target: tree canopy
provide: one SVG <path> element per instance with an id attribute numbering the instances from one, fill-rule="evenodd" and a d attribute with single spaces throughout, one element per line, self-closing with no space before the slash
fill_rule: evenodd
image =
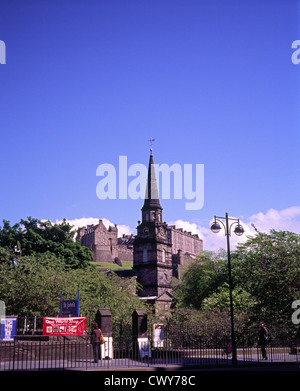
<path id="1" fill-rule="evenodd" d="M 89 262 L 93 260 L 93 254 L 87 247 L 81 246 L 79 242 L 74 241 L 75 232 L 70 224 L 64 219 L 62 223 L 58 224 L 54 224 L 50 221 L 43 221 L 30 217 L 26 220 L 22 219 L 17 223 L 12 226 L 9 221 L 3 219 L 3 226 L 0 230 L 0 246 L 9 251 L 12 255 L 29 256 L 35 253 L 50 253 L 63 260 L 66 268 L 71 268 L 75 269 L 89 267 Z"/>
<path id="2" fill-rule="evenodd" d="M 259 319 L 270 324 L 291 324 L 291 317 L 292 311 L 291 306 L 292 302 L 300 297 L 300 235 L 286 231 L 279 231 L 271 230 L 269 234 L 263 233 L 257 231 L 257 235 L 248 239 L 244 244 L 239 245 L 234 255 L 236 267 L 236 284 L 243 287 L 256 301 L 252 314 L 253 318 Z"/>
<path id="3" fill-rule="evenodd" d="M 49 221 L 42 221 L 29 217 L 28 220 L 22 220 L 17 224 L 11 226 L 9 222 L 4 220 L 3 226 L 0 230 L 0 300 L 4 301 L 7 314 L 35 316 L 58 316 L 60 312 L 60 295 L 63 290 L 65 300 L 76 298 L 78 290 L 80 290 L 80 312 L 90 320 L 94 319 L 98 308 L 105 307 L 112 311 L 113 331 L 115 336 L 124 335 L 131 333 L 132 312 L 135 308 L 146 307 L 135 294 L 137 286 L 135 281 L 118 277 L 115 273 L 108 274 L 99 272 L 90 262 L 93 258 L 92 252 L 87 248 L 74 241 L 74 232 L 69 224 L 64 220 L 61 224 L 54 224 Z"/>
<path id="4" fill-rule="evenodd" d="M 233 297 L 235 317 L 240 319 L 243 326 L 264 321 L 270 325 L 292 327 L 291 317 L 292 313 L 291 305 L 293 301 L 300 298 L 300 235 L 291 232 L 271 230 L 268 234 L 257 231 L 255 236 L 249 237 L 245 243 L 238 245 L 236 251 L 231 251 L 231 259 L 233 286 Z M 229 313 L 229 297 L 227 252 L 207 253 L 202 255 L 186 269 L 182 283 L 178 285 L 175 294 L 179 308 L 193 308 L 205 312 Z"/>
<path id="5" fill-rule="evenodd" d="M 107 275 L 98 271 L 92 264 L 84 269 L 65 269 L 64 261 L 49 253 L 42 253 L 17 258 L 11 263 L 0 263 L 0 299 L 5 302 L 7 314 L 39 316 L 58 316 L 60 312 L 60 295 L 62 290 L 65 300 L 77 298 L 77 293 L 80 289 L 80 312 L 90 320 L 93 320 L 99 307 L 105 307 L 111 309 L 114 335 L 123 335 L 131 331 L 131 316 L 134 309 L 145 306 L 141 303 L 138 297 L 133 294 L 136 289 L 135 282 L 128 279 L 124 279 L 113 273 Z"/>

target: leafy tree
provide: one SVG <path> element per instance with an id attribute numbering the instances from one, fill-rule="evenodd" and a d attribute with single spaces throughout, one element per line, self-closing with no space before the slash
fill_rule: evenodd
<path id="1" fill-rule="evenodd" d="M 87 317 L 90 323 L 94 320 L 98 308 L 109 307 L 113 316 L 113 326 L 114 336 L 131 334 L 132 311 L 136 308 L 145 307 L 134 294 L 136 287 L 133 281 L 121 278 L 114 274 L 108 275 L 101 273 L 92 265 L 83 269 L 65 269 L 64 261 L 49 253 L 41 253 L 28 256 L 17 257 L 12 263 L 6 262 L 0 263 L 0 300 L 5 302 L 7 314 L 14 314 L 44 316 L 57 316 L 60 311 L 60 294 L 63 290 L 65 300 L 77 298 L 78 288 L 80 292 L 80 313 Z"/>
<path id="2" fill-rule="evenodd" d="M 205 252 L 201 255 L 192 263 L 187 267 L 183 275 L 182 283 L 178 285 L 175 291 L 175 298 L 177 302 L 177 307 L 192 307 L 196 309 L 200 309 L 204 299 L 208 297 L 212 293 L 225 281 L 227 280 L 227 262 L 224 251 L 215 254 L 211 252 Z"/>
<path id="3" fill-rule="evenodd" d="M 230 331 L 230 319 L 227 313 L 223 311 L 200 311 L 193 308 L 176 308 L 173 312 L 171 317 L 168 320 L 168 324 L 172 326 L 179 325 L 182 329 L 186 329 L 197 328 L 201 330 L 205 333 L 209 333 L 213 334 L 217 328 L 222 329 L 226 329 Z"/>
<path id="4" fill-rule="evenodd" d="M 3 220 L 3 226 L 0 230 L 0 246 L 8 250 L 16 255 L 26 256 L 36 253 L 44 253 L 48 252 L 63 260 L 66 268 L 84 268 L 89 266 L 89 262 L 93 260 L 93 254 L 87 247 L 81 246 L 79 242 L 74 241 L 75 232 L 72 230 L 72 226 L 64 220 L 61 224 L 54 224 L 50 221 L 42 221 L 28 216 L 28 220 L 21 219 L 19 223 L 11 226 L 9 221 Z"/>
<path id="5" fill-rule="evenodd" d="M 209 296 L 203 300 L 202 307 L 203 311 L 225 311 L 229 314 L 230 308 L 229 283 L 225 283 Z M 233 303 L 235 313 L 241 313 L 250 314 L 254 307 L 256 303 L 253 297 L 251 297 L 250 293 L 241 287 L 237 287 L 232 291 Z"/>
<path id="6" fill-rule="evenodd" d="M 2 263 L 0 266 L 0 299 L 5 302 L 6 308 L 8 314 L 39 315 L 51 314 L 56 316 L 59 312 L 60 290 L 64 283 L 65 272 L 63 262 L 52 255 L 48 253 L 46 254 L 41 254 L 16 258 L 13 263 Z"/>
<path id="7" fill-rule="evenodd" d="M 264 320 L 270 326 L 276 326 L 293 327 L 291 320 L 292 311 L 291 307 L 292 301 L 300 299 L 300 235 L 291 232 L 271 230 L 268 234 L 257 231 L 255 236 L 249 237 L 245 243 L 238 245 L 237 251 L 231 252 L 233 288 L 234 311 L 235 317 L 241 325 L 257 324 Z M 182 283 L 177 286 L 175 294 L 178 304 L 177 308 L 194 308 L 206 313 L 217 313 L 228 316 L 229 306 L 228 267 L 226 253 L 206 253 L 195 262 L 188 266 L 184 274 Z"/>
<path id="8" fill-rule="evenodd" d="M 12 262 L 13 257 L 14 258 L 10 251 L 4 248 L 0 247 L 0 264 L 4 263 L 8 263 Z"/>
<path id="9" fill-rule="evenodd" d="M 271 230 L 269 234 L 258 232 L 256 236 L 248 238 L 247 242 L 238 246 L 237 251 L 232 255 L 236 260 L 237 273 L 236 274 L 238 284 L 248 291 L 257 302 L 252 311 L 252 318 L 256 321 L 264 321 L 271 325 L 291 325 L 291 305 L 293 301 L 300 298 L 300 235 L 286 231 L 279 231 Z"/>

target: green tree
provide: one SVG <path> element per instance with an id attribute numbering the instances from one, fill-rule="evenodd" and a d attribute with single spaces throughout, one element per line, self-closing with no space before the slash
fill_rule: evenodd
<path id="1" fill-rule="evenodd" d="M 64 282 L 64 298 L 76 298 L 78 289 L 80 289 L 80 312 L 90 319 L 94 319 L 96 313 L 99 308 L 109 308 L 112 314 L 112 321 L 113 331 L 115 336 L 126 336 L 131 335 L 131 331 L 132 313 L 135 308 L 148 307 L 141 303 L 140 299 L 135 295 L 136 287 L 136 283 L 130 279 L 122 278 L 113 273 L 107 274 L 101 273 L 93 266 L 83 270 L 81 269 L 69 271 Z"/>
<path id="2" fill-rule="evenodd" d="M 12 261 L 14 257 L 9 250 L 8 250 L 4 248 L 0 247 L 0 264 L 7 263 L 13 262 Z"/>
<path id="3" fill-rule="evenodd" d="M 293 301 L 300 298 L 300 235 L 286 231 L 279 231 L 271 230 L 269 234 L 259 232 L 253 237 L 249 237 L 245 243 L 239 245 L 233 256 L 236 260 L 236 275 L 238 284 L 250 293 L 255 300 L 256 304 L 252 312 L 252 317 L 254 321 L 264 321 L 271 325 L 280 325 L 291 326 L 291 305 Z"/>
<path id="4" fill-rule="evenodd" d="M 209 296 L 203 300 L 202 307 L 203 311 L 226 311 L 229 315 L 230 306 L 229 284 L 225 282 L 222 286 L 218 287 L 216 291 Z M 255 299 L 246 290 L 241 287 L 236 287 L 232 293 L 234 310 L 236 314 L 239 313 L 250 314 L 254 307 L 256 303 Z"/>
<path id="5" fill-rule="evenodd" d="M 5 302 L 6 308 L 8 314 L 39 315 L 43 315 L 48 314 L 55 315 L 59 314 L 59 307 L 60 291 L 64 283 L 65 274 L 63 262 L 49 253 L 45 254 L 39 254 L 15 258 L 12 263 L 2 263 L 0 266 L 0 299 Z"/>
<path id="6" fill-rule="evenodd" d="M 240 324 L 257 324 L 263 321 L 272 326 L 294 327 L 291 321 L 292 310 L 291 305 L 294 300 L 299 300 L 300 296 L 300 235 L 291 232 L 271 230 L 268 234 L 257 231 L 255 236 L 248 237 L 247 241 L 239 245 L 236 251 L 231 252 L 232 268 L 234 312 Z M 225 252 L 220 254 L 206 253 L 195 262 L 188 266 L 184 274 L 182 283 L 177 286 L 175 294 L 178 304 L 177 308 L 194 308 L 206 313 L 211 311 L 224 315 L 228 314 L 229 303 L 228 270 L 227 255 Z"/>
<path id="7" fill-rule="evenodd" d="M 224 252 L 222 251 L 218 253 L 205 252 L 189 265 L 184 272 L 182 281 L 183 282 L 176 287 L 175 296 L 177 303 L 177 307 L 192 307 L 199 310 L 202 306 L 203 300 L 216 290 L 220 285 L 227 281 L 227 260 Z"/>
<path id="8" fill-rule="evenodd" d="M 80 313 L 88 318 L 90 322 L 94 320 L 98 308 L 109 307 L 113 316 L 113 331 L 115 336 L 131 334 L 131 318 L 133 310 L 140 307 L 147 308 L 134 293 L 136 289 L 135 281 L 121 278 L 113 273 L 109 275 L 100 272 L 92 265 L 82 269 L 65 269 L 64 261 L 49 253 L 40 253 L 28 256 L 18 257 L 12 262 L 6 262 L 0 263 L 0 300 L 5 302 L 7 314 L 14 314 L 44 316 L 58 316 L 60 311 L 60 294 L 62 290 L 65 300 L 77 298 L 78 288 L 80 292 Z"/>
<path id="9" fill-rule="evenodd" d="M 19 223 L 11 226 L 9 221 L 3 220 L 3 226 L 0 230 L 0 246 L 8 250 L 16 255 L 23 256 L 31 255 L 35 253 L 44 253 L 48 252 L 63 260 L 66 268 L 84 268 L 88 266 L 89 262 L 93 260 L 93 254 L 87 247 L 81 246 L 79 242 L 73 240 L 75 233 L 72 229 L 73 227 L 64 220 L 59 224 L 54 224 L 50 221 L 41 221 L 31 217 L 26 220 L 21 219 Z"/>

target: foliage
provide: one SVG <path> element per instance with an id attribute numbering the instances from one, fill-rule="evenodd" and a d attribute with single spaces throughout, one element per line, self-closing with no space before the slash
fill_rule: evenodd
<path id="1" fill-rule="evenodd" d="M 178 285 L 175 291 L 175 298 L 177 302 L 177 307 L 181 308 L 189 307 L 201 309 L 203 300 L 211 294 L 222 284 L 226 281 L 227 276 L 226 261 L 224 258 L 224 253 L 222 252 L 215 254 L 211 252 L 205 252 L 201 255 L 192 263 L 187 267 L 184 273 L 182 283 Z"/>
<path id="2" fill-rule="evenodd" d="M 292 328 L 291 317 L 292 312 L 291 305 L 294 300 L 300 299 L 300 235 L 285 231 L 279 231 L 271 230 L 269 234 L 259 232 L 253 237 L 249 237 L 245 243 L 239 245 L 236 251 L 231 253 L 232 263 L 233 295 L 235 320 L 242 326 L 253 324 L 259 324 L 262 320 L 270 326 L 282 326 Z M 177 286 L 175 295 L 179 308 L 191 308 L 199 310 L 206 314 L 218 313 L 221 317 L 228 316 L 229 307 L 228 267 L 226 253 L 206 253 L 187 268 L 184 274 L 182 283 Z"/>
<path id="3" fill-rule="evenodd" d="M 198 328 L 206 333 L 211 331 L 212 334 L 217 329 L 230 330 L 230 319 L 227 313 L 219 311 L 200 311 L 193 308 L 176 308 L 173 312 L 171 316 L 168 320 L 168 325 L 172 327 L 173 326 L 180 325 L 181 328 L 186 329 Z"/>
<path id="4" fill-rule="evenodd" d="M 293 301 L 300 298 L 300 235 L 285 231 L 279 231 L 271 230 L 269 234 L 258 232 L 256 236 L 248 238 L 247 242 L 239 246 L 237 250 L 233 255 L 237 262 L 237 281 L 239 285 L 244 287 L 256 300 L 256 304 L 252 312 L 252 318 L 257 320 L 266 322 L 270 325 L 291 325 L 291 305 Z"/>
<path id="5" fill-rule="evenodd" d="M 11 226 L 9 221 L 3 219 L 3 226 L 0 230 L 0 246 L 15 255 L 28 256 L 37 253 L 44 253 L 48 252 L 63 260 L 66 268 L 84 268 L 89 266 L 89 262 L 93 260 L 93 255 L 87 247 L 81 246 L 79 242 L 74 242 L 74 237 L 75 233 L 72 229 L 71 225 L 67 223 L 65 219 L 59 224 L 54 224 L 50 221 L 42 221 L 28 216 L 28 220 L 21 219 L 19 223 Z"/>
<path id="6" fill-rule="evenodd" d="M 40 316 L 58 316 L 60 311 L 60 294 L 62 290 L 65 300 L 76 298 L 78 290 L 80 290 L 80 312 L 91 321 L 93 321 L 98 308 L 109 307 L 113 316 L 113 330 L 115 335 L 123 335 L 131 331 L 132 313 L 135 308 L 143 307 L 138 297 L 133 294 L 136 289 L 135 283 L 128 279 L 121 278 L 113 273 L 109 275 L 98 272 L 94 266 L 90 266 L 84 269 L 65 269 L 64 261 L 49 253 L 18 257 L 13 263 L 5 262 L 0 264 L 0 300 L 5 302 L 7 314 L 33 315 Z"/>
<path id="7" fill-rule="evenodd" d="M 7 314 L 43 315 L 46 314 L 57 315 L 59 311 L 60 290 L 64 283 L 65 274 L 64 269 L 64 265 L 61 260 L 57 259 L 49 253 L 30 256 L 19 257 L 10 263 L 2 263 L 0 266 L 0 299 L 5 302 Z"/>
<path id="8" fill-rule="evenodd" d="M 78 288 L 80 291 L 80 297 L 81 299 L 80 310 L 89 320 L 94 320 L 96 313 L 99 308 L 109 308 L 112 314 L 112 325 L 114 336 L 126 336 L 131 335 L 132 314 L 135 308 L 143 307 L 138 297 L 134 294 L 136 290 L 136 286 L 135 282 L 129 279 L 122 278 L 113 273 L 108 274 L 99 272 L 92 265 L 89 269 L 83 270 L 70 271 L 68 283 L 65 287 L 64 294 L 67 297 L 76 297 Z"/>
<path id="9" fill-rule="evenodd" d="M 211 295 L 204 299 L 202 306 L 203 311 L 227 311 L 229 314 L 230 308 L 230 303 L 229 284 L 225 283 L 216 289 Z M 236 287 L 232 292 L 233 300 L 233 304 L 235 312 L 240 313 L 251 313 L 256 303 L 253 297 L 251 297 L 250 293 L 241 287 Z"/>
<path id="10" fill-rule="evenodd" d="M 60 294 L 63 290 L 64 300 L 76 298 L 80 289 L 80 312 L 92 322 L 99 307 L 109 307 L 113 316 L 113 330 L 116 335 L 123 335 L 131 331 L 132 313 L 135 308 L 145 307 L 135 294 L 136 288 L 136 283 L 128 279 L 123 279 L 112 273 L 107 274 L 99 272 L 94 265 L 89 264 L 93 259 L 93 255 L 89 249 L 74 241 L 74 232 L 65 219 L 61 224 L 53 224 L 49 221 L 42 221 L 30 217 L 12 226 L 8 221 L 3 220 L 3 226 L 0 230 L 0 299 L 5 302 L 7 314 L 14 314 L 44 316 L 58 316 L 60 311 Z"/>

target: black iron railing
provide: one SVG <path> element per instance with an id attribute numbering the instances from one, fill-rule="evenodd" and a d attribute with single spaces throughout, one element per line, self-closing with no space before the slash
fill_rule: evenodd
<path id="1" fill-rule="evenodd" d="M 75 368 L 79 369 L 106 368 L 126 368 L 160 366 L 176 366 L 187 367 L 192 366 L 231 365 L 230 334 L 227 330 L 208 331 L 201 328 L 182 329 L 174 327 L 165 329 L 163 341 L 158 344 L 150 333 L 147 340 L 139 340 L 135 337 L 126 338 L 106 337 L 106 343 L 99 348 L 99 360 L 95 364 L 93 347 L 88 336 L 66 337 L 47 337 L 29 334 L 29 330 L 15 337 L 14 341 L 0 342 L 0 370 L 34 370 Z M 297 338 L 281 331 L 276 333 L 269 333 L 267 348 L 268 362 L 293 362 L 297 363 L 300 351 Z M 261 349 L 259 345 L 257 335 L 244 330 L 243 332 L 237 333 L 237 353 L 238 365 L 253 363 L 262 361 Z"/>

